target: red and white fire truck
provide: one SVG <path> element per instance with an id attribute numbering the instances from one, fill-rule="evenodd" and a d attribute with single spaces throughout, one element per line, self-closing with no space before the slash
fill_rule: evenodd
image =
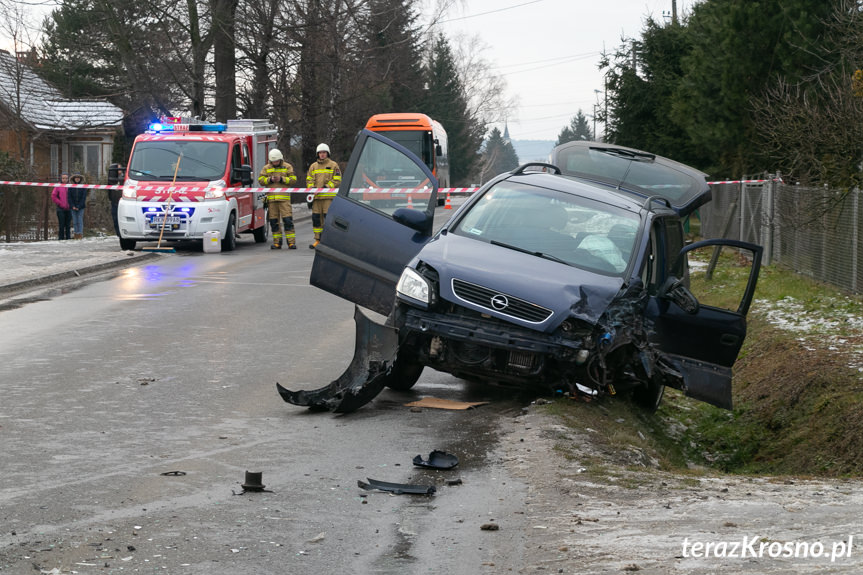
<path id="1" fill-rule="evenodd" d="M 220 232 L 222 251 L 234 250 L 238 233 L 252 233 L 256 242 L 266 242 L 268 237 L 264 192 L 249 189 L 257 186 L 257 176 L 267 161 L 268 151 L 276 146 L 277 130 L 269 121 L 258 119 L 229 120 L 225 123 L 205 123 L 172 118 L 164 123 L 152 124 L 146 132 L 135 139 L 127 167 L 122 196 L 117 207 L 121 249 L 133 249 L 138 241 L 175 240 L 203 240 L 207 232 Z"/>

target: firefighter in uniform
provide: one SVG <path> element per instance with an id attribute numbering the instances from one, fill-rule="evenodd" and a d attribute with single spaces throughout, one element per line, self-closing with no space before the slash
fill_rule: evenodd
<path id="1" fill-rule="evenodd" d="M 280 150 L 271 149 L 268 156 L 269 162 L 263 168 L 258 178 L 259 184 L 263 187 L 269 188 L 266 198 L 268 209 L 268 215 L 274 242 L 270 249 L 281 249 L 283 236 L 280 230 L 280 221 L 283 226 L 285 239 L 289 249 L 296 249 L 294 224 L 293 224 L 290 192 L 283 191 L 284 188 L 289 188 L 296 183 L 297 179 L 292 166 L 285 161 Z"/>
<path id="2" fill-rule="evenodd" d="M 330 151 L 327 144 L 322 143 L 317 146 L 316 152 L 318 160 L 309 167 L 306 180 L 307 188 L 326 188 L 326 191 L 316 193 L 312 205 L 312 220 L 314 236 L 314 242 L 309 247 L 313 249 L 319 244 L 326 214 L 336 194 L 341 181 L 341 173 L 338 164 L 330 158 Z"/>

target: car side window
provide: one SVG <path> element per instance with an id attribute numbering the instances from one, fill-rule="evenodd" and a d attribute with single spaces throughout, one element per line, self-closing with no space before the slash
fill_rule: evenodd
<path id="1" fill-rule="evenodd" d="M 433 185 L 422 170 L 411 159 L 395 149 L 376 139 L 369 138 L 365 142 L 347 197 L 390 215 L 397 209 L 406 207 L 421 211 L 427 210 Z"/>
<path id="2" fill-rule="evenodd" d="M 239 168 L 242 164 L 242 159 L 241 150 L 239 144 L 234 144 L 232 148 L 231 159 L 231 168 L 229 177 L 231 180 L 230 184 L 234 184 L 233 176 L 234 178 L 234 169 Z"/>

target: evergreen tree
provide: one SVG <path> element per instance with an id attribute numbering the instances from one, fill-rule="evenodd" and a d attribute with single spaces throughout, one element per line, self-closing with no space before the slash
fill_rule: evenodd
<path id="1" fill-rule="evenodd" d="M 504 138 L 498 128 L 494 128 L 491 133 L 485 145 L 481 171 L 481 183 L 499 174 L 513 170 L 519 166 L 519 159 L 510 141 Z"/>
<path id="2" fill-rule="evenodd" d="M 485 131 L 480 122 L 470 114 L 467 98 L 458 74 L 448 40 L 440 34 L 434 39 L 431 54 L 426 68 L 427 76 L 427 88 L 422 107 L 422 111 L 439 121 L 447 132 L 449 141 L 450 173 L 452 184 L 457 187 L 465 185 L 478 164 L 480 159 L 479 151 Z"/>
<path id="3" fill-rule="evenodd" d="M 417 25 L 418 13 L 416 8 L 417 0 L 369 0 L 368 20 L 365 25 L 367 38 L 364 47 L 365 56 L 368 66 L 364 71 L 370 79 L 375 79 L 369 91 L 378 93 L 379 102 L 374 113 L 401 112 L 422 112 L 418 108 L 424 88 L 421 33 Z"/>
<path id="4" fill-rule="evenodd" d="M 572 117 L 570 124 L 562 129 L 555 144 L 556 146 L 565 143 L 573 141 L 582 140 L 592 141 L 594 137 L 586 118 L 581 109 L 579 109 L 576 115 Z"/>
<path id="5" fill-rule="evenodd" d="M 606 126 L 606 139 L 617 144 L 643 149 L 703 168 L 710 164 L 703 154 L 699 154 L 685 130 L 673 117 L 672 100 L 683 79 L 683 61 L 691 50 L 687 28 L 679 25 L 662 26 L 648 18 L 640 40 L 621 46 L 612 58 L 604 57 L 603 66 L 608 69 L 606 76 L 607 88 L 605 96 L 608 113 L 603 119 Z M 633 53 L 637 53 L 637 70 L 633 65 Z"/>
<path id="6" fill-rule="evenodd" d="M 742 175 L 763 168 L 759 160 L 760 152 L 754 145 L 757 140 L 752 117 L 752 101 L 782 77 L 793 84 L 809 73 L 819 57 L 817 48 L 821 41 L 824 24 L 836 4 L 836 0 L 793 0 L 752 2 L 740 0 L 711 0 L 694 4 L 688 23 L 688 38 L 691 48 L 682 60 L 682 78 L 672 97 L 672 120 L 677 123 L 704 157 L 712 158 L 713 166 L 704 166 L 714 173 Z"/>

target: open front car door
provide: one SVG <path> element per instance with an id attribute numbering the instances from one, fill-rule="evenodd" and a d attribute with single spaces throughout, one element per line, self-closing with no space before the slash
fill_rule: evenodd
<path id="1" fill-rule="evenodd" d="M 760 267 L 763 247 L 750 243 L 725 239 L 712 239 L 694 243 L 683 248 L 677 262 L 669 266 L 670 272 L 650 299 L 647 312 L 654 325 L 653 339 L 672 361 L 682 377 L 682 388 L 687 395 L 726 409 L 732 409 L 731 383 L 732 369 L 746 335 L 746 316 L 753 299 Z"/>
<path id="2" fill-rule="evenodd" d="M 395 296 L 395 288 L 403 268 L 431 238 L 438 185 L 436 179 L 419 158 L 399 144 L 377 133 L 363 130 L 358 137 L 338 193 L 330 207 L 325 219 L 321 243 L 317 246 L 309 283 L 386 316 L 391 312 Z"/>

